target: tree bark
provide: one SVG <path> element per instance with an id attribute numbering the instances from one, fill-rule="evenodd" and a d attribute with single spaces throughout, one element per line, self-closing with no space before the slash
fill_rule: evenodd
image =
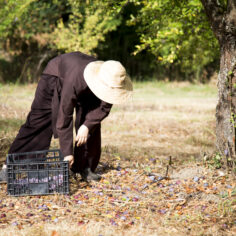
<path id="1" fill-rule="evenodd" d="M 220 6 L 217 0 L 201 0 L 206 12 L 206 14 L 210 22 L 213 31 L 219 41 L 221 54 L 220 63 L 220 70 L 218 76 L 218 100 L 216 110 L 216 146 L 221 155 L 226 157 L 227 167 L 234 168 L 236 146 L 235 143 L 236 111 L 236 0 L 228 0 L 227 6 Z"/>
<path id="2" fill-rule="evenodd" d="M 228 163 L 235 157 L 235 129 L 236 115 L 235 117 L 236 111 L 236 91 L 235 87 L 236 83 L 236 50 L 229 50 L 230 46 L 226 41 L 225 43 L 221 48 L 221 53 L 220 70 L 218 76 L 218 100 L 216 110 L 216 144 L 218 149 L 222 155 L 226 156 L 227 164 L 232 166 L 232 163 Z"/>

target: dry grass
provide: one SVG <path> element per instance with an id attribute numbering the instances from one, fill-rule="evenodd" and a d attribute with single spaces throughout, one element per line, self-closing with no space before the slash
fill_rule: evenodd
<path id="1" fill-rule="evenodd" d="M 143 84 L 138 82 L 135 86 L 135 95 L 133 101 L 129 104 L 114 107 L 109 117 L 104 120 L 103 125 L 103 146 L 115 146 L 125 157 L 132 156 L 133 152 L 136 156 L 145 154 L 148 156 L 167 157 L 169 154 L 178 159 L 198 157 L 201 152 L 213 150 L 215 137 L 214 133 L 215 123 L 214 115 L 216 102 L 216 88 L 212 85 L 193 85 L 186 83 L 156 83 L 152 82 Z M 19 126 L 23 123 L 30 108 L 36 85 L 19 86 L 20 85 L 0 85 L 0 142 L 0 159 L 5 157 L 7 148 L 17 133 Z M 53 146 L 57 145 L 57 142 L 53 141 Z"/>
<path id="2" fill-rule="evenodd" d="M 192 158 L 197 158 L 201 152 L 207 151 L 210 152 L 214 150 L 215 134 L 214 135 L 215 123 L 214 115 L 216 102 L 216 91 L 214 87 L 205 87 L 202 85 L 191 85 L 186 83 L 174 84 L 161 84 L 146 84 L 147 87 L 138 85 L 136 87 L 134 100 L 132 104 L 116 107 L 114 112 L 104 121 L 103 144 L 105 146 L 113 145 L 125 156 L 134 156 L 131 154 L 148 157 L 152 156 L 160 158 L 166 157 L 170 155 L 176 159 L 182 160 Z"/>
<path id="3" fill-rule="evenodd" d="M 18 198 L 8 197 L 5 192 L 6 186 L 2 184 L 0 192 L 0 211 L 6 213 L 5 217 L 0 217 L 0 235 L 50 235 L 54 236 L 71 235 L 185 235 L 234 235 L 235 229 L 235 186 L 231 179 L 214 170 L 208 168 L 202 164 L 202 153 L 214 153 L 215 134 L 214 136 L 215 123 L 216 87 L 212 85 L 194 85 L 187 83 L 135 83 L 135 95 L 132 103 L 114 107 L 110 115 L 103 123 L 103 152 L 101 162 L 98 171 L 103 173 L 103 181 L 88 185 L 71 179 L 71 196 L 24 197 Z M 19 86 L 3 85 L 0 88 L 0 158 L 4 159 L 6 151 L 17 132 L 19 126 L 24 120 L 30 107 L 36 85 Z M 168 171 L 169 179 L 159 180 L 158 177 L 165 175 L 169 157 L 172 156 L 173 163 Z M 45 212 L 38 209 L 43 203 L 49 208 Z M 58 146 L 57 141 L 53 140 L 52 146 Z M 194 182 L 196 176 L 200 179 Z M 30 211 L 33 215 L 29 216 Z"/>

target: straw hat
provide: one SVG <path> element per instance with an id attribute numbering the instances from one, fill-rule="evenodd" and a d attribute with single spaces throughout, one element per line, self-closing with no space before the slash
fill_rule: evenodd
<path id="1" fill-rule="evenodd" d="M 88 86 L 95 95 L 102 100 L 109 103 L 114 104 L 120 104 L 125 102 L 129 100 L 132 96 L 133 86 L 130 78 L 127 74 L 125 69 L 120 62 L 112 60 L 106 61 L 98 61 L 90 62 L 85 68 L 84 73 L 84 77 L 86 82 Z"/>

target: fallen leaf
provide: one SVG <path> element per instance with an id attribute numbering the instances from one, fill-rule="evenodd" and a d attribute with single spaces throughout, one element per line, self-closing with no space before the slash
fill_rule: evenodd
<path id="1" fill-rule="evenodd" d="M 54 230 L 54 232 L 53 230 L 51 236 L 60 236 L 58 232 Z"/>

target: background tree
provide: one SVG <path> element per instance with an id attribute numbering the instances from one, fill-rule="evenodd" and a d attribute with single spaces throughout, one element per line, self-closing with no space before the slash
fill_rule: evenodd
<path id="1" fill-rule="evenodd" d="M 49 0 L 49 1 L 44 0 L 40 1 L 30 0 L 0 0 L 1 9 L 0 10 L 0 48 L 1 52 L 0 57 L 0 81 L 3 80 L 25 82 L 33 82 L 35 77 L 37 79 L 44 61 L 50 58 L 50 57 L 56 53 L 49 49 L 50 42 L 49 37 L 55 28 L 57 20 L 66 16 L 69 10 L 66 4 L 66 1 Z"/>
<path id="2" fill-rule="evenodd" d="M 223 1 L 211 0 L 201 0 L 204 7 L 214 33 L 219 42 L 220 48 L 220 69 L 218 77 L 218 103 L 216 109 L 216 113 L 217 123 L 216 128 L 217 146 L 222 155 L 226 156 L 228 166 L 232 167 L 235 163 L 235 150 L 236 146 L 235 143 L 236 99 L 236 1 L 234 0 Z"/>
<path id="3" fill-rule="evenodd" d="M 184 1 L 162 0 L 128 0 L 111 1 L 91 0 L 86 1 L 58 0 L 43 0 L 39 1 L 31 0 L 18 1 L 8 0 L 0 0 L 0 15 L 2 20 L 0 24 L 0 47 L 2 51 L 0 58 L 0 77 L 9 79 L 9 71 L 11 71 L 12 79 L 18 78 L 19 82 L 32 82 L 40 75 L 40 70 L 51 57 L 59 53 L 77 50 L 92 54 L 104 59 L 109 59 L 113 58 L 121 61 L 127 68 L 132 77 L 144 80 L 151 77 L 158 79 L 168 78 L 170 80 L 200 80 L 204 82 L 218 67 L 218 42 L 214 37 L 206 18 L 201 2 L 197 0 Z"/>
<path id="4" fill-rule="evenodd" d="M 2 48 L 2 54 L 0 58 L 0 77 L 9 77 L 9 69 L 13 78 L 18 78 L 18 82 L 32 82 L 37 78 L 41 71 L 41 69 L 49 59 L 59 53 L 78 50 L 91 54 L 95 54 L 94 51 L 98 46 L 99 42 L 103 41 L 106 34 L 110 31 L 115 30 L 122 18 L 112 13 L 109 1 L 100 1 L 96 0 L 92 1 L 52 0 L 45 0 L 39 1 L 31 0 L 19 1 L 7 0 L 5 1 L 1 0 L 1 4 L 0 15 L 3 20 L 0 24 L 0 40 L 1 38 L 0 48 Z M 13 66 L 15 71 L 11 70 Z"/>
<path id="5" fill-rule="evenodd" d="M 57 26 L 54 30 L 52 37 L 51 43 L 52 47 L 55 47 L 66 52 L 77 51 L 82 51 L 86 53 L 94 54 L 94 49 L 98 48 L 99 43 L 105 40 L 105 36 L 109 31 L 114 31 L 121 22 L 121 16 L 118 15 L 111 11 L 111 6 L 109 1 L 89 1 L 79 0 L 81 1 L 68 0 L 67 5 L 70 9 L 69 19 L 63 23 L 63 19 L 59 19 Z"/>
<path id="6" fill-rule="evenodd" d="M 146 48 L 156 56 L 158 60 L 165 64 L 170 64 L 180 65 L 181 70 L 186 71 L 186 73 L 197 72 L 213 62 L 218 54 L 218 44 L 220 48 L 220 69 L 218 77 L 218 102 L 216 110 L 216 116 L 217 120 L 216 129 L 217 147 L 222 156 L 226 156 L 228 166 L 232 167 L 235 162 L 235 133 L 236 109 L 236 0 L 202 0 L 176 1 L 153 0 L 143 1 L 133 0 L 132 2 L 137 5 L 142 5 L 141 9 L 136 17 L 131 17 L 130 24 L 138 24 L 137 30 L 139 31 L 140 39 L 140 44 L 136 46 L 135 54 Z M 210 21 L 211 31 L 206 20 L 207 18 Z M 125 0 L 122 4 L 126 4 Z"/>
<path id="7" fill-rule="evenodd" d="M 131 16 L 127 24 L 136 26 L 136 30 L 139 36 L 139 41 L 134 52 L 135 55 L 141 51 L 146 50 L 153 54 L 158 64 L 165 68 L 168 73 L 168 77 L 171 79 L 181 78 L 182 80 L 187 77 L 187 80 L 195 79 L 199 80 L 205 70 L 209 72 L 208 68 L 215 70 L 217 63 L 217 59 L 219 56 L 218 43 L 211 30 L 205 14 L 203 6 L 199 0 L 190 0 L 186 1 L 174 0 L 145 0 L 141 1 L 137 0 L 130 0 L 139 9 L 136 15 L 131 15 Z M 127 6 L 127 1 L 123 1 L 122 5 Z"/>

